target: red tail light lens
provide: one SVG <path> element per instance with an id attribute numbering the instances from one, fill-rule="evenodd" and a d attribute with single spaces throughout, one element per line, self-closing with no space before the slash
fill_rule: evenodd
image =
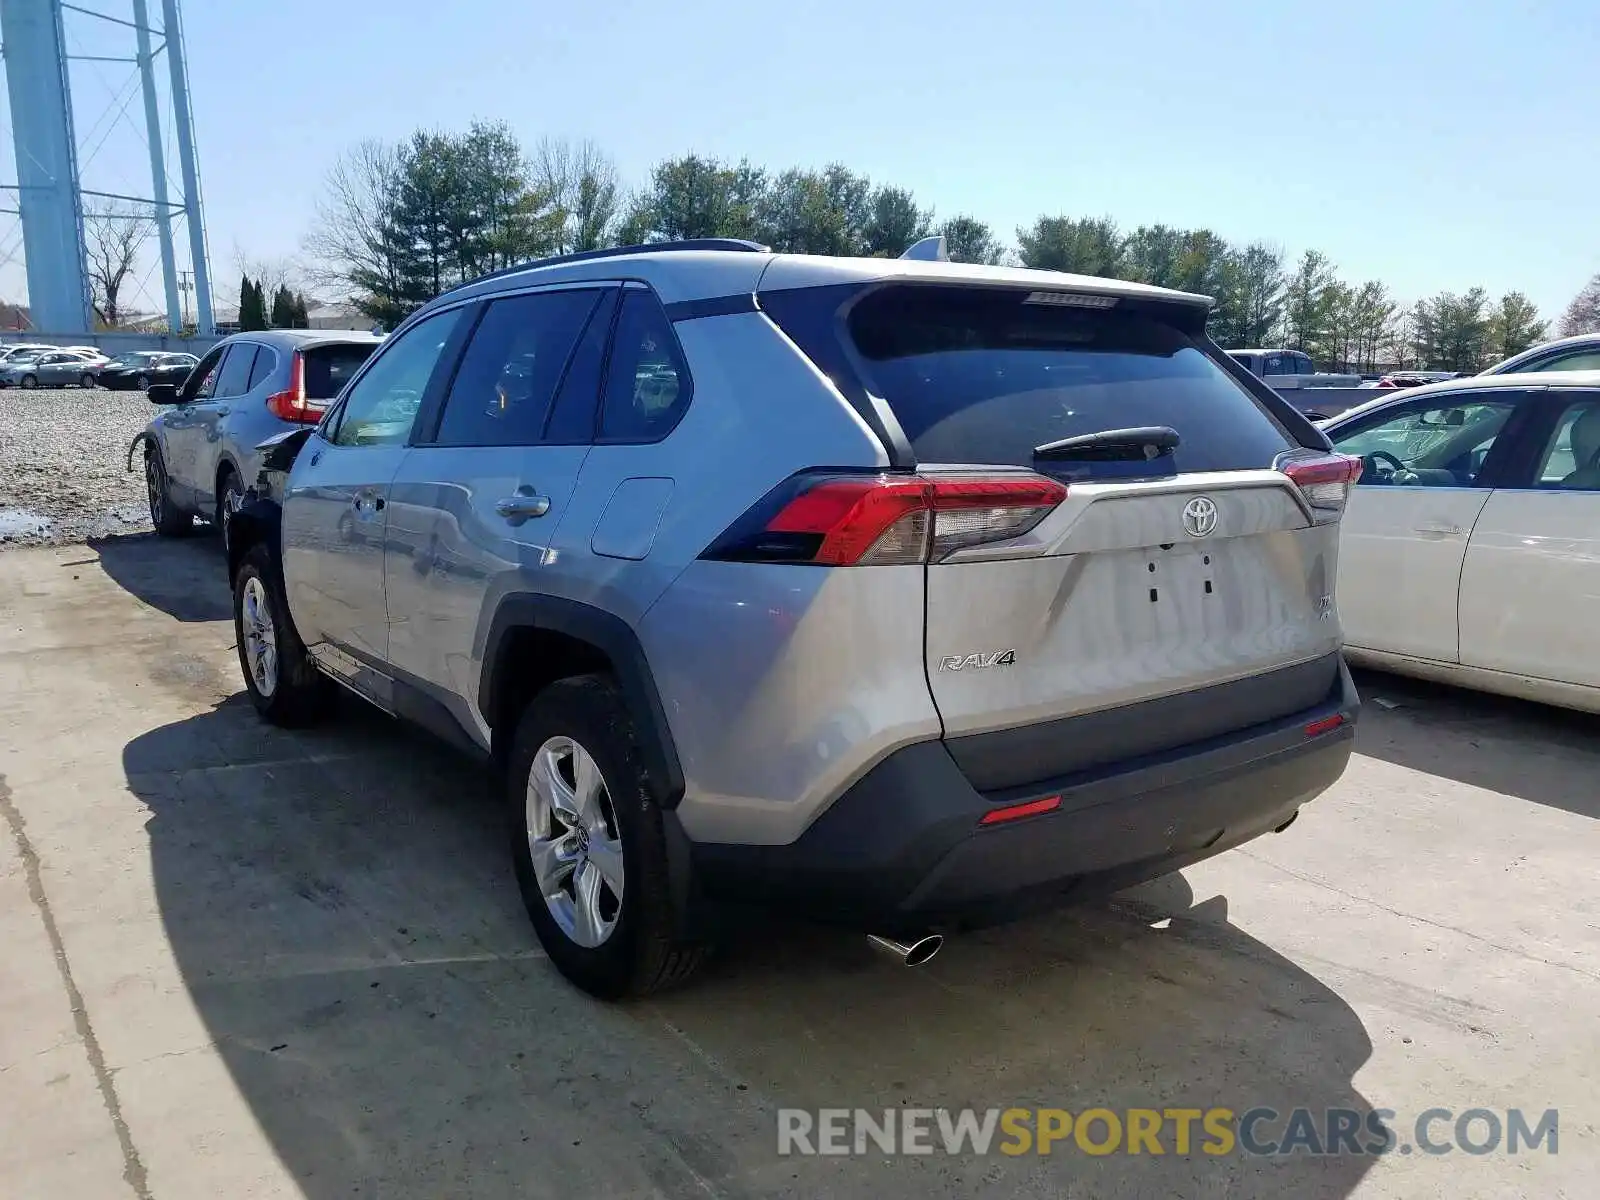
<path id="1" fill-rule="evenodd" d="M 290 380 L 288 389 L 269 395 L 266 399 L 266 405 L 273 414 L 286 421 L 313 424 L 321 419 L 324 409 L 320 406 L 314 406 L 306 399 L 304 379 L 304 367 L 302 355 L 297 351 L 291 355 Z"/>
<path id="2" fill-rule="evenodd" d="M 1363 464 L 1361 458 L 1340 454 L 1313 454 L 1287 457 L 1279 459 L 1276 467 L 1294 482 L 1312 509 L 1318 524 L 1337 520 L 1347 501 L 1350 487 L 1354 485 L 1362 473 Z"/>
<path id="3" fill-rule="evenodd" d="M 714 558 L 843 566 L 936 562 L 965 547 L 1006 540 L 1026 534 L 1067 496 L 1066 486 L 1036 475 L 957 477 L 879 476 L 799 476 L 737 523 L 705 556 Z"/>

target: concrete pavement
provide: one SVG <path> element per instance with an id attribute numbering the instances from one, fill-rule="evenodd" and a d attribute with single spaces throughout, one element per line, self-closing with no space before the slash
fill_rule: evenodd
<path id="1" fill-rule="evenodd" d="M 1600 1161 L 1600 721 L 1371 676 L 1363 691 L 1399 705 L 1368 708 L 1351 771 L 1289 830 L 1105 904 L 955 940 L 927 969 L 894 970 L 849 936 L 793 928 L 730 950 L 690 987 L 649 1002 L 603 1007 L 566 987 L 539 953 L 511 881 L 494 789 L 473 766 L 352 702 L 324 728 L 295 735 L 262 727 L 241 695 L 221 564 L 214 544 L 137 538 L 0 555 L 0 1197 L 579 1197 L 1272 1196 L 1589 1196 Z M 778 1108 L 899 1106 L 1393 1109 L 1402 1142 L 1423 1109 L 1561 1109 L 1559 1153 L 1251 1157 L 1083 1155 L 779 1158 Z"/>

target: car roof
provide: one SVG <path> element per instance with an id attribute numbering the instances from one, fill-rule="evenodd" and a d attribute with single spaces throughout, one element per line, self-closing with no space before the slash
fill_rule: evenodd
<path id="1" fill-rule="evenodd" d="M 1513 365 L 1540 357 L 1549 352 L 1571 348 L 1590 347 L 1600 347 L 1600 332 L 1591 332 L 1558 339 L 1534 346 L 1486 369 L 1486 373 L 1505 374 L 1515 373 Z"/>
<path id="2" fill-rule="evenodd" d="M 1213 298 L 1133 282 L 1017 267 L 989 266 L 917 259 L 855 258 L 775 253 L 752 244 L 740 249 L 701 249 L 699 243 L 666 244 L 537 261 L 488 276 L 445 293 L 424 308 L 540 284 L 628 279 L 647 282 L 667 304 L 784 289 L 859 282 L 945 282 L 1065 290 L 1210 308 Z"/>
<path id="3" fill-rule="evenodd" d="M 1419 398 L 1448 397 L 1453 394 L 1507 388 L 1511 389 L 1580 387 L 1585 388 L 1600 388 L 1600 370 L 1534 372 L 1464 376 L 1397 391 L 1385 391 L 1374 399 L 1347 410 L 1323 425 L 1323 429 L 1342 424 L 1354 417 L 1366 415 L 1392 405 L 1406 403 Z"/>
<path id="4" fill-rule="evenodd" d="M 337 330 L 275 329 L 258 331 L 245 331 L 230 335 L 220 341 L 216 345 L 238 341 L 249 341 L 287 349 L 293 349 L 326 344 L 367 344 L 376 345 L 382 341 L 383 337 L 365 331 Z"/>

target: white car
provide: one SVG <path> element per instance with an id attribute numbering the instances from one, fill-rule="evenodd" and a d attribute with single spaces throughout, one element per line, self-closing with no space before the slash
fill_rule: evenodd
<path id="1" fill-rule="evenodd" d="M 1600 370 L 1468 377 L 1386 395 L 1321 426 L 1339 452 L 1363 458 L 1364 471 L 1343 515 L 1336 599 L 1352 662 L 1600 713 Z"/>

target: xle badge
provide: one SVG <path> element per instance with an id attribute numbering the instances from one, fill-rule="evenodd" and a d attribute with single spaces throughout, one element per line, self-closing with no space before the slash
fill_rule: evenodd
<path id="1" fill-rule="evenodd" d="M 939 670 L 944 671 L 959 671 L 969 669 L 985 669 L 995 667 L 1010 666 L 1015 664 L 1015 649 L 985 654 L 972 653 L 964 656 L 956 655 L 946 656 L 941 659 Z"/>

